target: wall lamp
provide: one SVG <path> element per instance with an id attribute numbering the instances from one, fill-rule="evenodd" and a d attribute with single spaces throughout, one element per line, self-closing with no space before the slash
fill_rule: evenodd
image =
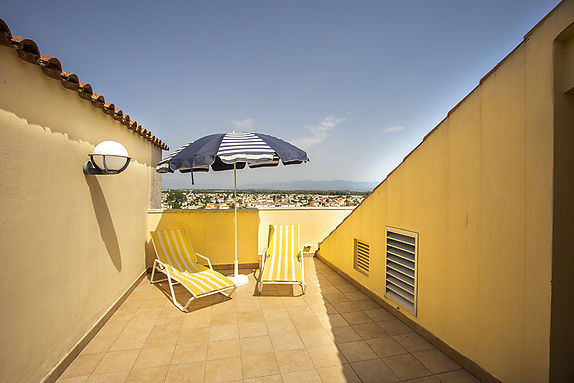
<path id="1" fill-rule="evenodd" d="M 131 158 L 128 155 L 126 148 L 118 142 L 110 141 L 104 141 L 95 146 L 93 154 L 89 154 L 90 160 L 83 163 L 83 169 L 85 175 L 103 175 L 118 174 L 125 170 L 129 164 Z"/>

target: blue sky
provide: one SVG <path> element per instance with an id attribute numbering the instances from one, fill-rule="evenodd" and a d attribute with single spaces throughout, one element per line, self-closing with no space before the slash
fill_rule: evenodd
<path id="1" fill-rule="evenodd" d="M 207 134 L 234 130 L 255 131 L 274 135 L 300 145 L 308 152 L 312 162 L 302 165 L 240 171 L 238 184 L 299 180 L 324 180 L 381 181 L 463 97 L 473 89 L 481 78 L 522 40 L 523 35 L 557 4 L 557 0 L 407 1 L 338 1 L 208 0 L 202 1 L 98 1 L 25 1 L 0 3 L 0 17 L 7 22 L 13 33 L 34 39 L 42 52 L 60 58 L 64 69 L 78 74 L 81 81 L 91 83 L 95 91 L 122 109 L 174 149 Z M 196 186 L 231 186 L 233 181 L 232 172 L 211 172 L 197 175 Z M 164 186 L 190 186 L 189 175 L 164 175 Z"/>

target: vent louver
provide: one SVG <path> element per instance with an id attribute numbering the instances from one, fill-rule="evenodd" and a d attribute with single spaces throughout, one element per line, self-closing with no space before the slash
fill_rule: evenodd
<path id="1" fill-rule="evenodd" d="M 417 280 L 417 257 L 418 234 L 413 232 L 387 227 L 386 230 L 386 255 L 385 296 L 391 299 L 411 313 L 416 316 Z"/>
<path id="2" fill-rule="evenodd" d="M 355 238 L 354 243 L 354 266 L 356 270 L 368 276 L 369 270 L 369 265 L 370 259 L 369 261 L 370 254 L 369 245 L 366 243 Z"/>

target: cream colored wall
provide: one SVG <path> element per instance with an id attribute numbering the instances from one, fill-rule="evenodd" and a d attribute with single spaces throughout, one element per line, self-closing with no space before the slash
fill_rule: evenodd
<path id="1" fill-rule="evenodd" d="M 3 272 L 0 278 L 0 345 L 0 382 L 34 382 L 42 380 L 142 273 L 145 266 L 144 252 L 147 235 L 146 215 L 150 205 L 150 187 L 153 171 L 150 159 L 158 149 L 79 97 L 75 92 L 64 88 L 58 81 L 45 77 L 39 66 L 26 63 L 19 59 L 14 49 L 0 46 L 0 126 L 3 134 L 0 142 L 1 174 L 0 193 L 2 200 L 0 207 L 0 256 Z M 114 176 L 83 176 L 82 165 L 97 143 L 109 139 L 123 143 L 132 158 L 130 165 L 122 174 Z"/>
<path id="2" fill-rule="evenodd" d="M 390 303 L 384 296 L 385 257 L 384 230 L 386 225 L 417 232 L 419 236 L 418 291 L 418 316 L 406 315 L 504 382 L 543 382 L 549 380 L 549 366 L 553 199 L 553 40 L 574 18 L 574 1 L 564 3 L 544 22 L 440 124 L 437 128 L 320 246 L 321 255 Z M 355 237 L 371 244 L 371 272 L 368 278 L 353 269 L 353 241 Z"/>
<path id="3" fill-rule="evenodd" d="M 316 209 L 238 209 L 238 255 L 239 263 L 259 263 L 258 254 L 263 252 L 266 246 L 269 224 L 300 224 L 301 246 L 309 243 L 313 245 L 312 250 L 316 247 L 318 242 L 323 240 L 353 209 L 339 209 L 320 208 Z M 163 230 L 177 228 L 186 228 L 192 244 L 197 252 L 209 257 L 213 265 L 234 264 L 234 228 L 233 224 L 234 214 L 233 210 L 159 210 L 148 212 L 148 231 Z M 151 241 L 148 237 L 147 260 L 148 267 L 152 266 L 155 255 Z"/>

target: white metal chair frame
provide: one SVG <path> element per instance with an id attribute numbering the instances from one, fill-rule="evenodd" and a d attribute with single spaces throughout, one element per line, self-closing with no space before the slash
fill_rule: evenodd
<path id="1" fill-rule="evenodd" d="M 170 275 L 169 267 L 157 258 L 157 249 L 152 237 L 152 242 L 156 256 L 152 270 L 150 281 L 153 284 L 165 281 L 167 280 L 169 285 L 173 303 L 182 311 L 187 312 L 187 309 L 191 302 L 196 299 L 219 293 L 230 298 L 236 287 L 235 285 L 203 294 L 197 295 L 194 292 L 187 288 L 185 284 L 179 282 L 175 277 Z M 175 292 L 173 286 L 180 283 L 192 296 L 183 306 L 178 302 L 175 296 Z M 202 255 L 194 251 L 195 256 L 206 260 L 210 269 L 215 271 L 213 268 L 209 258 Z M 154 281 L 154 278 L 156 270 L 166 275 L 166 278 Z M 232 291 L 228 293 L 223 292 L 231 289 Z M 184 230 L 188 239 L 187 231 L 184 228 Z M 199 264 L 198 260 L 195 262 Z"/>
<path id="2" fill-rule="evenodd" d="M 304 281 L 304 261 L 302 249 L 301 247 L 297 255 L 297 259 L 301 265 L 301 276 L 302 282 L 294 281 L 268 281 L 266 282 L 262 281 L 263 273 L 264 267 L 265 269 L 265 264 L 267 260 L 270 256 L 266 248 L 262 258 L 261 265 L 260 269 L 258 285 L 258 294 L 261 294 L 264 284 L 285 284 L 300 285 L 302 290 L 302 294 L 305 294 L 306 284 Z"/>

